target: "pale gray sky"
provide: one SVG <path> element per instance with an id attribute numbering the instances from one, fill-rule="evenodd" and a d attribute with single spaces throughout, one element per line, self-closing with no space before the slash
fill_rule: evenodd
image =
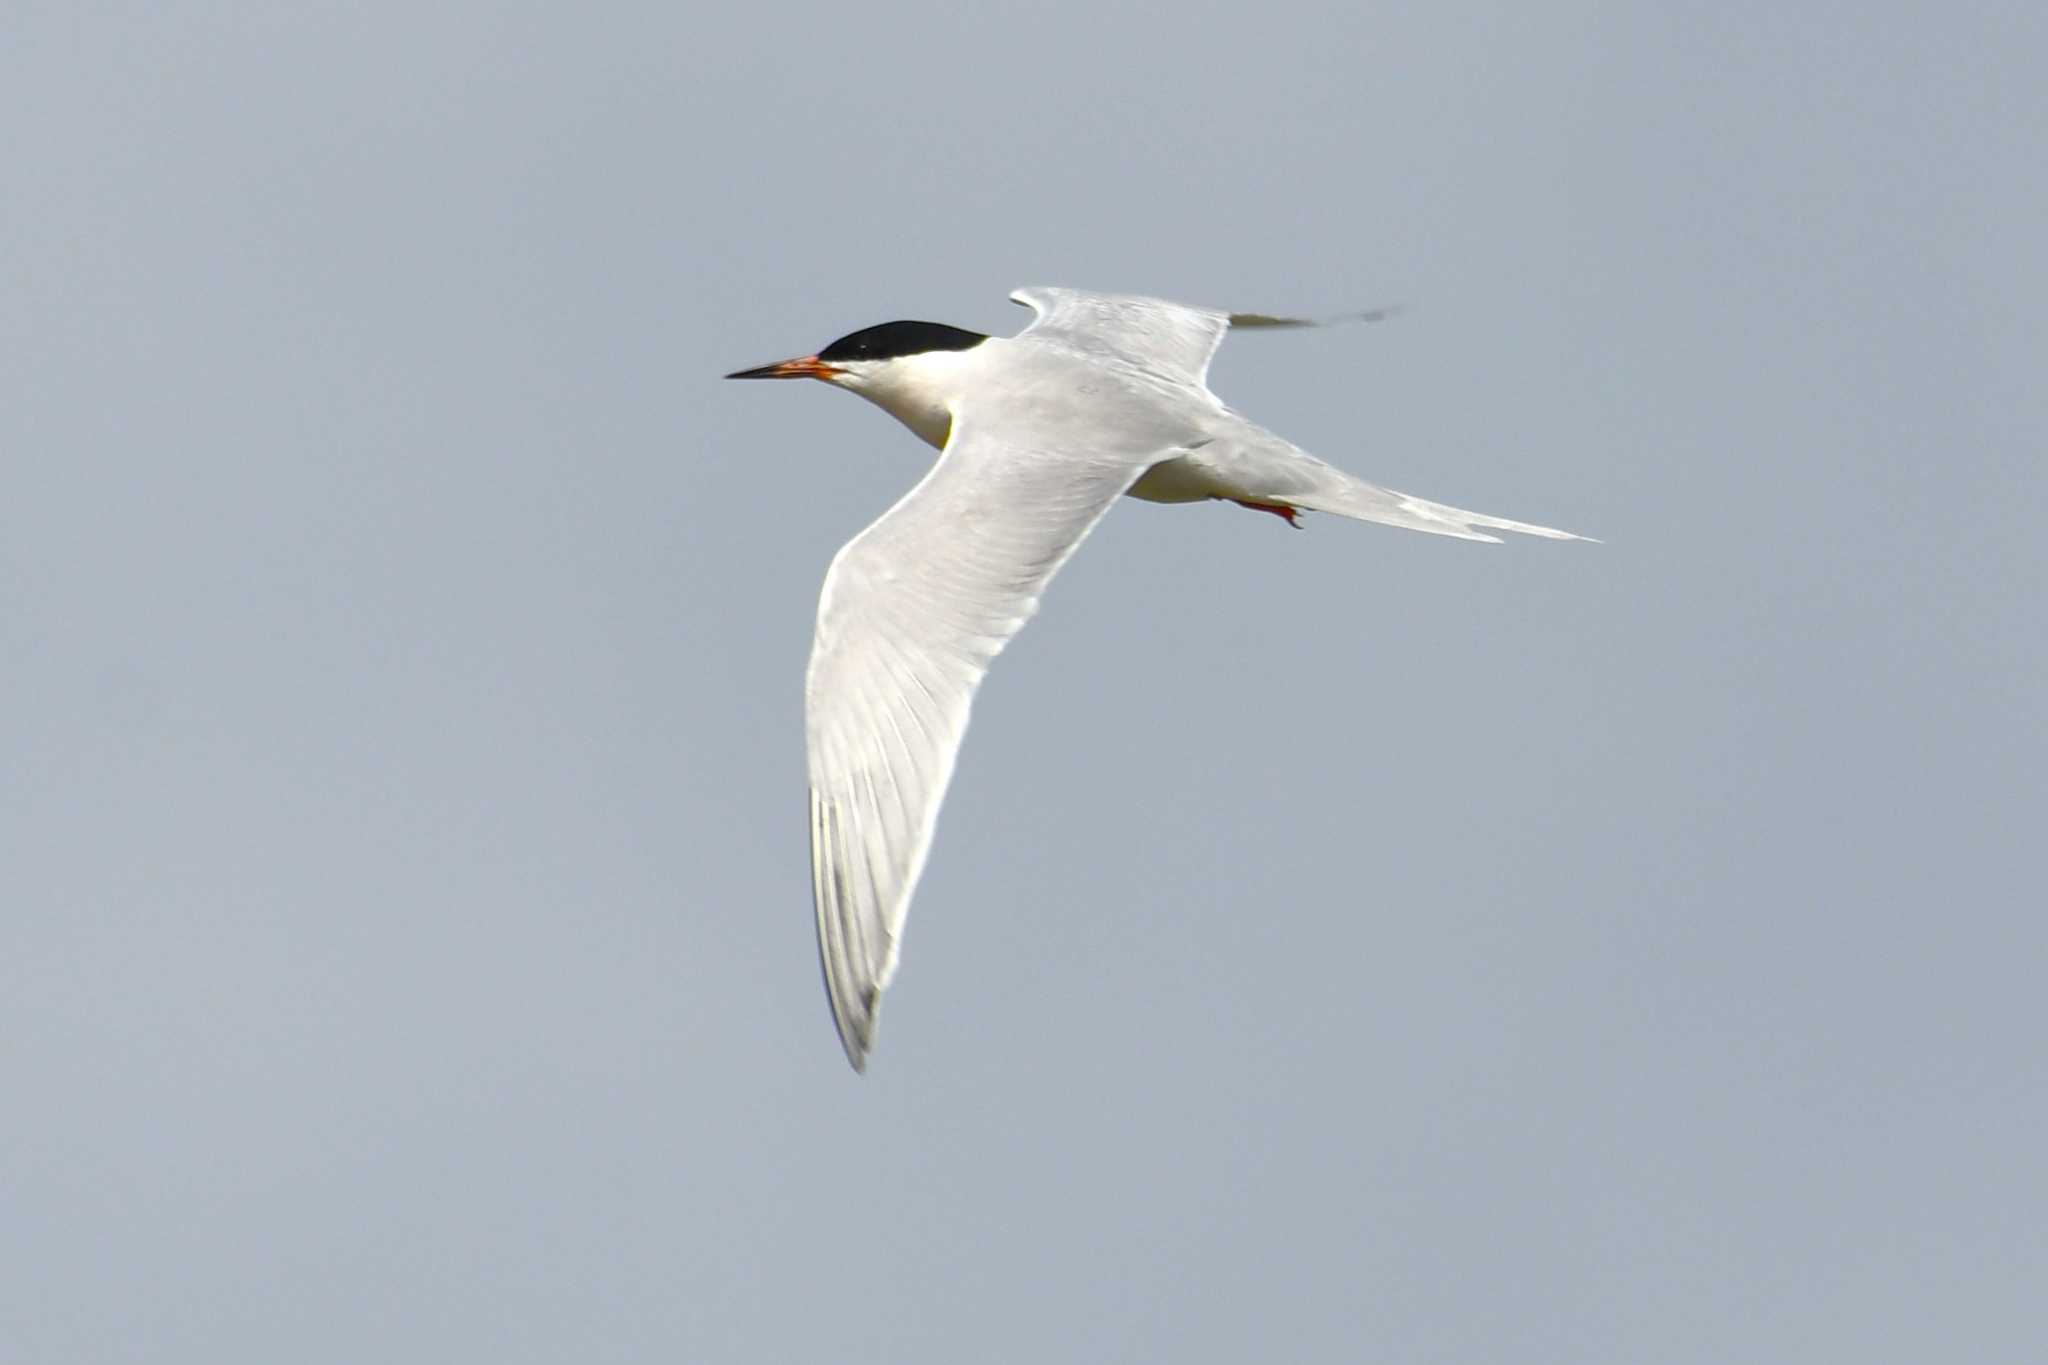
<path id="1" fill-rule="evenodd" d="M 2038 875 L 2048 757 L 2043 624 L 2046 19 L 2027 5 L 1094 6 L 826 5 L 14 5 L 0 47 L 0 456 L 0 1337 L 19 1361 L 1815 1361 L 2038 1360 L 2048 1328 L 2048 948 Z M 819 387 L 722 385 L 716 377 L 896 316 L 1014 330 L 1009 288 L 1044 281 L 1273 311 L 1406 305 L 1393 322 L 1231 341 L 1213 377 L 1232 404 L 1352 471 L 1431 497 L 1607 539 L 1481 547 L 1314 517 L 1306 534 L 1228 507 L 1119 506 L 984 691 L 866 1079 L 846 1069 L 816 975 L 804 842 L 801 674 L 828 558 L 918 476 L 929 454 L 876 411 Z"/>

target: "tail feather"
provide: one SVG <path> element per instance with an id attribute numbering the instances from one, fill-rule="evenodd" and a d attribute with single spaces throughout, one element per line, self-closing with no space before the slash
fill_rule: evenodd
<path id="1" fill-rule="evenodd" d="M 1216 435 L 1153 473 L 1185 467 L 1177 477 L 1160 481 L 1175 491 L 1194 490 L 1194 495 L 1322 512 L 1460 539 L 1499 543 L 1492 530 L 1560 540 L 1591 540 L 1570 532 L 1457 508 L 1376 485 L 1335 467 L 1226 409 Z M 1141 495 L 1176 500 L 1157 489 L 1147 492 L 1133 489 Z"/>
<path id="2" fill-rule="evenodd" d="M 1283 500 L 1305 510 L 1326 512 L 1372 522 L 1475 541 L 1499 543 L 1501 539 L 1476 527 L 1560 540 L 1587 540 L 1591 538 L 1552 528 L 1469 511 L 1379 487 L 1325 466 L 1335 478 L 1312 490 L 1291 493 Z"/>

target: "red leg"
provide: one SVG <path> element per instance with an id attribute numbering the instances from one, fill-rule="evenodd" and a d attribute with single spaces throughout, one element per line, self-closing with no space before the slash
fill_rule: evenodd
<path id="1" fill-rule="evenodd" d="M 1284 519 L 1288 524 L 1296 529 L 1303 529 L 1298 519 L 1298 509 L 1289 505 L 1232 499 L 1237 505 L 1249 509 L 1271 513 Z"/>

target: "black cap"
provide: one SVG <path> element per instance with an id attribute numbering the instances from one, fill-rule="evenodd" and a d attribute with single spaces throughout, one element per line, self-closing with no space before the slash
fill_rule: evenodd
<path id="1" fill-rule="evenodd" d="M 825 362 L 889 359 L 935 351 L 969 349 L 988 338 L 983 334 L 932 322 L 903 320 L 872 326 L 839 338 L 818 353 L 817 358 Z"/>

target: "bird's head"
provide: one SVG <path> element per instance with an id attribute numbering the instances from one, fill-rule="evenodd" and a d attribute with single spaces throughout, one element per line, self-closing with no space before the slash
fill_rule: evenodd
<path id="1" fill-rule="evenodd" d="M 987 335 L 937 323 L 905 320 L 876 325 L 841 337 L 816 353 L 730 374 L 729 379 L 817 378 L 857 394 L 882 407 L 933 446 L 943 446 L 950 426 L 950 406 L 967 354 L 988 339 Z"/>

